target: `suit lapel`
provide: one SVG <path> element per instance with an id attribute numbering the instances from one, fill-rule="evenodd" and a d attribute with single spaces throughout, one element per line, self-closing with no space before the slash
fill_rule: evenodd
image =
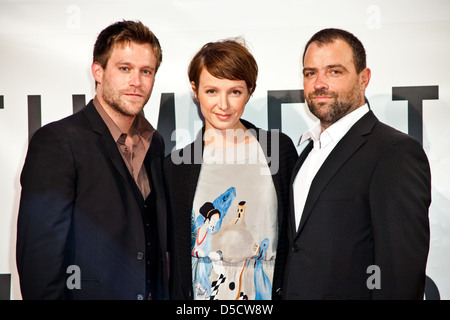
<path id="1" fill-rule="evenodd" d="M 128 215 L 132 211 L 138 210 L 140 213 L 143 209 L 143 198 L 139 190 L 127 168 L 112 136 L 108 128 L 97 111 L 92 101 L 83 109 L 83 111 L 91 125 L 93 131 L 101 135 L 100 142 L 100 146 L 108 157 L 122 179 L 124 185 L 131 193 L 136 202 L 132 202 L 124 203 L 125 207 L 125 213 L 130 219 L 129 223 L 133 225 L 136 231 L 135 234 L 136 248 L 141 248 L 140 244 L 145 243 L 145 237 L 143 232 L 139 232 L 139 230 L 143 230 L 143 223 L 139 214 L 138 216 L 134 214 Z"/>
<path id="2" fill-rule="evenodd" d="M 108 137 L 106 133 L 105 135 L 102 136 L 102 140 L 103 144 L 104 145 L 108 155 L 115 167 L 123 179 L 125 183 L 126 183 L 131 187 L 129 179 L 129 173 L 123 161 L 123 159 L 119 152 L 119 151 L 111 136 Z"/>
<path id="3" fill-rule="evenodd" d="M 114 166 L 121 176 L 124 182 L 131 187 L 129 183 L 128 174 L 128 170 L 125 165 L 116 144 L 109 131 L 106 125 L 103 121 L 101 117 L 96 110 L 94 105 L 92 101 L 88 102 L 90 103 L 82 110 L 85 114 L 91 125 L 93 131 L 94 131 L 101 135 L 101 141 L 105 151 L 111 160 Z"/>
<path id="4" fill-rule="evenodd" d="M 373 127 L 378 120 L 371 110 L 366 115 L 361 118 L 347 133 L 336 146 L 327 158 L 317 173 L 312 182 L 307 198 L 297 233 L 297 237 L 299 236 L 305 224 L 322 192 L 326 187 L 329 182 L 338 171 L 347 161 L 367 140 L 367 136 L 372 131 Z"/>
<path id="5" fill-rule="evenodd" d="M 196 190 L 203 161 L 203 152 L 204 146 L 203 141 L 204 129 L 203 127 L 201 134 L 198 135 L 195 141 L 188 146 L 185 150 L 186 152 L 189 147 L 191 160 L 190 164 L 186 165 L 184 172 L 186 173 L 185 177 L 186 181 L 185 196 L 186 201 L 182 204 L 185 206 L 182 211 L 187 213 L 189 212 L 189 221 L 188 223 L 191 227 L 191 222 L 192 208 L 194 200 Z M 199 150 L 201 150 L 201 154 L 199 154 Z"/>
<path id="6" fill-rule="evenodd" d="M 191 268 L 191 245 L 192 209 L 194 198 L 202 163 L 202 157 L 198 158 L 200 155 L 195 156 L 195 153 L 200 151 L 194 149 L 199 148 L 203 149 L 202 140 L 202 134 L 200 134 L 195 141 L 180 151 L 184 153 L 190 153 L 190 162 L 175 165 L 175 173 L 179 176 L 176 180 L 183 184 L 184 188 L 180 188 L 179 193 L 175 196 L 177 200 L 179 212 L 175 213 L 177 221 L 174 221 L 178 233 L 177 238 L 182 239 L 180 242 L 179 254 L 184 257 L 180 259 L 182 269 Z"/>

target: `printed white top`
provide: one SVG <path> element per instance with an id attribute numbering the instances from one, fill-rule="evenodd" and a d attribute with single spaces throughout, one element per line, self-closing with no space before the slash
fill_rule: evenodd
<path id="1" fill-rule="evenodd" d="M 277 198 L 271 175 L 267 175 L 267 162 L 259 143 L 255 142 L 224 149 L 205 147 L 202 166 L 194 199 L 192 214 L 192 236 L 191 240 L 194 299 L 201 300 L 231 300 L 235 299 L 264 300 L 271 300 L 273 272 L 275 265 L 278 226 L 277 215 Z"/>

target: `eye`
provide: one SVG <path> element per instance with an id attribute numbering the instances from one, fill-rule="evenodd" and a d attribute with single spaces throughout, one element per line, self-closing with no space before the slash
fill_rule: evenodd
<path id="1" fill-rule="evenodd" d="M 334 77 L 338 77 L 347 74 L 348 72 L 346 68 L 341 66 L 338 66 L 334 67 L 330 67 L 327 72 L 330 76 Z"/>
<path id="2" fill-rule="evenodd" d="M 234 90 L 230 93 L 233 95 L 240 95 L 242 92 L 241 91 L 236 89 L 237 90 Z"/>
<path id="3" fill-rule="evenodd" d="M 152 70 L 142 70 L 142 73 L 145 75 L 152 75 L 153 74 Z"/>
<path id="4" fill-rule="evenodd" d="M 123 67 L 119 67 L 119 70 L 126 72 L 130 70 L 129 67 L 121 66 Z"/>
<path id="5" fill-rule="evenodd" d="M 304 73 L 304 77 L 306 78 L 310 78 L 314 76 L 315 74 L 315 72 L 313 71 L 305 71 Z"/>
<path id="6" fill-rule="evenodd" d="M 209 89 L 207 90 L 206 91 L 207 94 L 212 94 L 216 93 L 216 90 L 212 89 Z"/>

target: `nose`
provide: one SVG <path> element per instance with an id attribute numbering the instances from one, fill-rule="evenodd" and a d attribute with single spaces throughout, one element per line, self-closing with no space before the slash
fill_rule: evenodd
<path id="1" fill-rule="evenodd" d="M 326 89 L 328 89 L 328 85 L 326 79 L 324 75 L 318 74 L 316 77 L 314 84 L 314 88 L 317 90 Z"/>
<path id="2" fill-rule="evenodd" d="M 226 93 L 222 94 L 221 93 L 218 103 L 218 107 L 222 110 L 226 110 L 228 107 L 228 97 Z"/>
<path id="3" fill-rule="evenodd" d="M 138 87 L 141 85 L 140 73 L 138 72 L 133 72 L 130 77 L 130 82 L 129 82 L 131 86 Z"/>

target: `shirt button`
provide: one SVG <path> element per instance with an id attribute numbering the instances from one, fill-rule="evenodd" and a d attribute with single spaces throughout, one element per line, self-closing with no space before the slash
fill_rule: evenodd
<path id="1" fill-rule="evenodd" d="M 138 252 L 137 254 L 137 258 L 138 260 L 142 260 L 144 256 L 145 255 L 141 252 Z"/>
<path id="2" fill-rule="evenodd" d="M 296 244 L 292 247 L 292 251 L 295 253 L 297 253 L 300 249 L 299 245 L 297 244 Z"/>

